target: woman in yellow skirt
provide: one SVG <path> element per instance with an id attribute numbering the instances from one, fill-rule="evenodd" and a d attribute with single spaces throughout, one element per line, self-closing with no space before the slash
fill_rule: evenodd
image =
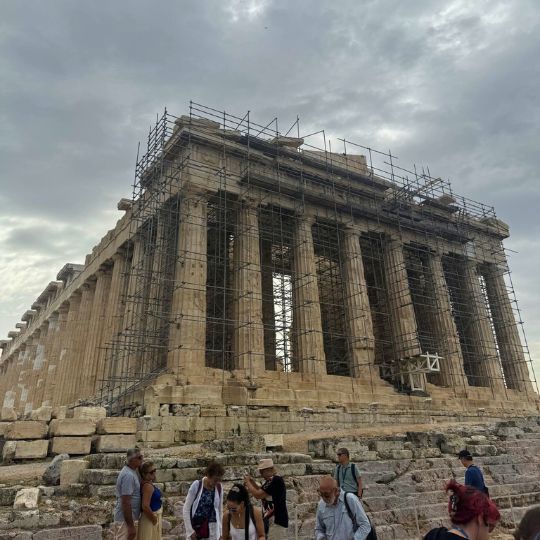
<path id="1" fill-rule="evenodd" d="M 152 462 L 146 462 L 140 467 L 142 504 L 141 505 L 142 511 L 138 527 L 137 540 L 161 540 L 162 536 L 162 508 L 161 491 L 152 483 L 155 481 L 156 469 Z"/>

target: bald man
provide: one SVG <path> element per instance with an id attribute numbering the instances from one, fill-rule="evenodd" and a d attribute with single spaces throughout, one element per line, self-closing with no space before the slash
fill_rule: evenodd
<path id="1" fill-rule="evenodd" d="M 330 476 L 325 476 L 320 479 L 318 492 L 321 498 L 317 510 L 315 534 L 316 540 L 366 540 L 371 530 L 371 525 L 359 499 L 354 493 L 347 493 L 340 489 L 335 479 Z"/>

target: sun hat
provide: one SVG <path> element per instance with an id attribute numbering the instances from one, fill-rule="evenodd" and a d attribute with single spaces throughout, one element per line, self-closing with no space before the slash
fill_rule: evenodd
<path id="1" fill-rule="evenodd" d="M 268 458 L 269 459 L 262 459 L 257 466 L 257 468 L 258 470 L 262 470 L 272 468 L 274 467 L 274 464 L 272 459 Z"/>

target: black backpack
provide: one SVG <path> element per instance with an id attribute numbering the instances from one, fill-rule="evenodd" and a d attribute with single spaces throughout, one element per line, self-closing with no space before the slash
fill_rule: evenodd
<path id="1" fill-rule="evenodd" d="M 346 492 L 344 495 L 344 501 L 347 512 L 350 519 L 353 525 L 353 533 L 355 533 L 359 526 L 358 525 L 355 514 L 352 511 L 350 507 L 348 502 L 347 497 L 350 494 Z M 371 529 L 366 538 L 366 540 L 377 540 L 377 536 L 376 531 L 374 526 L 368 518 L 370 523 Z M 351 494 L 355 497 L 357 495 Z"/>

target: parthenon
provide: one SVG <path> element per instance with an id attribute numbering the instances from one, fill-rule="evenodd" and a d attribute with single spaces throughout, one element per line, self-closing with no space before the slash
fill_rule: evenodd
<path id="1" fill-rule="evenodd" d="M 491 208 L 454 194 L 448 182 L 412 167 L 401 167 L 394 156 L 342 139 L 331 148 L 323 131 L 302 136 L 298 119 L 284 135 L 275 121 L 259 126 L 248 115 L 237 117 L 191 102 L 189 115 L 177 117 L 165 112 L 148 133 L 147 151 L 138 158 L 133 196 L 117 203 L 124 215 L 86 257 L 84 264 L 65 264 L 0 345 L 0 400 L 3 420 L 21 417 L 42 406 L 69 407 L 81 403 L 102 404 L 113 414 L 154 415 L 163 404 L 265 408 L 311 417 L 317 414 L 321 424 L 357 422 L 366 411 L 429 411 L 438 414 L 490 411 L 493 416 L 538 411 L 539 403 L 503 246 L 510 230 Z M 269 422 L 262 430 L 284 432 Z"/>

